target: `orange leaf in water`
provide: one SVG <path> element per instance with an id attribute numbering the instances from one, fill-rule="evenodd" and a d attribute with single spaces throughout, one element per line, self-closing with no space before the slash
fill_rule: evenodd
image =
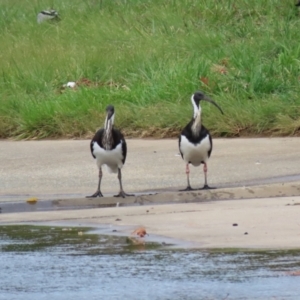
<path id="1" fill-rule="evenodd" d="M 300 270 L 296 270 L 298 271 L 291 271 L 286 273 L 287 275 L 296 276 L 300 276 Z"/>
<path id="2" fill-rule="evenodd" d="M 132 235 L 136 234 L 137 235 L 140 237 L 144 237 L 147 233 L 145 228 L 144 227 L 140 227 L 136 229 L 132 232 Z"/>

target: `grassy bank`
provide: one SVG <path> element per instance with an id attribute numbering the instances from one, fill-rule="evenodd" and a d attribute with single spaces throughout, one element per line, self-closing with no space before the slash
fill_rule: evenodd
<path id="1" fill-rule="evenodd" d="M 300 135 L 300 43 L 300 16 L 292 1 L 270 0 L 209 1 L 183 0 L 50 0 L 1 0 L 0 5 L 0 138 L 88 137 L 103 124 L 104 110 L 107 104 L 114 104 L 116 109 L 116 124 L 128 135 L 165 137 L 176 136 L 192 115 L 191 94 L 199 89 L 211 96 L 224 109 L 224 116 L 214 107 L 207 103 L 203 103 L 203 116 L 205 124 L 215 136 L 280 135 Z M 37 24 L 36 17 L 38 11 L 52 7 L 59 12 L 62 20 L 54 24 L 47 23 Z M 62 90 L 61 86 L 69 81 L 82 81 L 77 89 Z"/>

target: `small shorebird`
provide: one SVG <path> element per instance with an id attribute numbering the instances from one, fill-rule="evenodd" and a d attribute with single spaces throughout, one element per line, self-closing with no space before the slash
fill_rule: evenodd
<path id="1" fill-rule="evenodd" d="M 118 173 L 118 178 L 120 186 L 120 190 L 119 194 L 114 196 L 119 197 L 131 196 L 133 195 L 126 194 L 123 189 L 122 182 L 121 169 L 125 162 L 127 151 L 127 147 L 126 142 L 122 133 L 118 130 L 113 127 L 115 114 L 114 106 L 108 105 L 106 109 L 107 114 L 105 121 L 104 128 L 98 130 L 92 140 L 91 139 L 90 147 L 92 155 L 96 160 L 99 171 L 99 178 L 97 191 L 92 195 L 86 198 L 97 197 L 104 197 L 100 189 L 102 176 L 102 165 L 107 165 L 107 170 L 111 173 Z"/>
<path id="2" fill-rule="evenodd" d="M 202 100 L 207 101 L 213 104 L 223 113 L 222 109 L 211 99 L 202 92 L 198 91 L 192 95 L 191 100 L 194 110 L 194 115 L 192 119 L 186 126 L 182 131 L 179 137 L 179 149 L 182 157 L 186 164 L 187 188 L 181 191 L 193 190 L 190 185 L 189 175 L 190 171 L 189 168 L 189 164 L 192 164 L 194 166 L 204 165 L 203 169 L 205 178 L 205 183 L 202 189 L 213 189 L 207 185 L 207 162 L 211 154 L 213 145 L 212 142 L 212 138 L 208 130 L 202 125 L 201 118 L 201 110 L 200 101 Z"/>
<path id="3" fill-rule="evenodd" d="M 56 11 L 52 9 L 50 10 L 44 10 L 38 13 L 37 17 L 37 21 L 38 23 L 42 23 L 43 21 L 52 20 L 58 20 L 60 19 L 57 11 Z"/>

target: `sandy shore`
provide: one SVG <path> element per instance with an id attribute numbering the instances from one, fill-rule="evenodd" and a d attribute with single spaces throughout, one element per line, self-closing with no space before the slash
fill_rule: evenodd
<path id="1" fill-rule="evenodd" d="M 147 205 L 131 207 L 121 207 L 45 212 L 14 213 L 1 215 L 1 223 L 38 222 L 52 221 L 59 222 L 66 221 L 93 226 L 103 224 L 116 228 L 123 234 L 129 234 L 136 228 L 143 226 L 150 235 L 156 235 L 168 237 L 188 242 L 192 242 L 194 247 L 201 248 L 284 248 L 300 248 L 300 197 L 282 197 L 278 198 L 264 198 L 256 199 L 216 201 L 193 203 L 158 205 Z"/>
<path id="2" fill-rule="evenodd" d="M 137 227 L 144 226 L 149 234 L 172 238 L 192 243 L 194 247 L 207 248 L 300 248 L 300 183 L 299 178 L 300 154 L 300 139 L 294 138 L 286 139 L 263 139 L 215 140 L 215 148 L 209 166 L 209 179 L 212 185 L 217 185 L 219 189 L 208 191 L 178 192 L 185 184 L 184 165 L 179 156 L 175 140 L 154 141 L 150 140 L 129 140 L 129 149 L 132 149 L 124 173 L 124 186 L 128 192 L 137 192 L 137 196 L 123 199 L 109 197 L 87 200 L 84 196 L 94 191 L 97 180 L 97 170 L 88 150 L 88 141 L 1 142 L 0 202 L 8 202 L 25 203 L 28 197 L 38 197 L 38 203 L 46 199 L 56 206 L 56 211 L 38 211 L 0 214 L 0 224 L 27 222 L 70 222 L 78 224 L 104 225 L 108 228 L 117 228 L 120 233 L 129 235 Z M 103 192 L 109 195 L 117 189 L 117 181 L 115 176 L 105 174 L 103 185 Z M 192 168 L 192 186 L 201 186 L 203 182 L 202 169 Z M 81 208 L 88 204 L 102 208 L 72 210 L 58 210 L 67 206 Z M 112 206 L 104 208 L 100 206 Z"/>

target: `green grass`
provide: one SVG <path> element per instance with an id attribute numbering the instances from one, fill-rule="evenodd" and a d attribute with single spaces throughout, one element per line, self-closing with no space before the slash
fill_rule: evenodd
<path id="1" fill-rule="evenodd" d="M 176 136 L 192 116 L 191 95 L 195 90 L 202 90 L 214 99 L 225 111 L 224 117 L 214 106 L 203 103 L 203 122 L 215 136 L 271 136 L 300 135 L 300 15 L 292 1 L 270 0 L 241 0 L 237 1 L 189 0 L 50 0 L 1 0 L 0 8 L 0 138 L 88 137 L 103 124 L 106 104 L 114 104 L 116 109 L 116 127 L 122 127 L 127 136 L 144 136 L 167 137 Z M 39 11 L 54 7 L 60 14 L 61 22 L 36 24 L 36 16 Z M 75 90 L 61 90 L 61 86 L 68 81 L 75 81 L 86 78 L 93 82 L 92 86 L 81 85 Z"/>

